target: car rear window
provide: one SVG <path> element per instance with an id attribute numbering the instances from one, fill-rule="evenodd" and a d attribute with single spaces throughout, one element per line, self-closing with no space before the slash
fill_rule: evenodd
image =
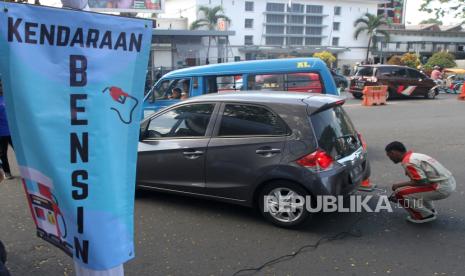
<path id="1" fill-rule="evenodd" d="M 357 133 L 350 119 L 341 106 L 336 106 L 336 107 L 328 109 L 312 115 L 310 118 L 318 143 L 318 147 L 324 150 L 335 159 L 339 159 L 351 154 L 361 146 Z"/>
<path id="2" fill-rule="evenodd" d="M 372 67 L 359 67 L 356 73 L 356 76 L 373 76 L 373 74 L 374 68 Z"/>

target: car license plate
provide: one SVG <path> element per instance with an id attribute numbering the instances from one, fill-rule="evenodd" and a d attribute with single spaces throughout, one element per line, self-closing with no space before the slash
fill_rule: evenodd
<path id="1" fill-rule="evenodd" d="M 356 180 L 358 177 L 359 179 L 359 177 L 362 172 L 362 170 L 363 170 L 361 165 L 356 165 L 358 166 L 353 167 L 350 173 L 350 176 L 352 180 Z"/>
<path id="2" fill-rule="evenodd" d="M 363 89 L 365 84 L 364 82 L 358 81 L 356 83 L 356 87 L 360 89 Z"/>

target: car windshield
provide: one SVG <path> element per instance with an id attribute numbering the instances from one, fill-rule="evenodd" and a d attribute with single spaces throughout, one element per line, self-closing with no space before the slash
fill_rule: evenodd
<path id="1" fill-rule="evenodd" d="M 373 76 L 373 74 L 374 68 L 372 67 L 359 67 L 356 73 L 356 76 Z"/>
<path id="2" fill-rule="evenodd" d="M 342 107 L 338 106 L 312 115 L 311 120 L 318 143 L 318 147 L 324 150 L 336 160 L 342 158 L 351 154 L 361 146 L 357 133 L 352 123 Z"/>

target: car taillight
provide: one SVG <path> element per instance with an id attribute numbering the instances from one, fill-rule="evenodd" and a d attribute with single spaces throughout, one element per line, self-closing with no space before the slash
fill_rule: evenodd
<path id="1" fill-rule="evenodd" d="M 357 133 L 360 141 L 362 145 L 362 147 L 366 152 L 367 148 L 367 145 L 363 137 L 360 133 Z"/>
<path id="2" fill-rule="evenodd" d="M 304 167 L 305 167 L 317 170 L 325 170 L 331 167 L 334 162 L 333 158 L 324 151 L 320 149 L 316 151 L 303 157 L 296 161 L 296 163 Z"/>

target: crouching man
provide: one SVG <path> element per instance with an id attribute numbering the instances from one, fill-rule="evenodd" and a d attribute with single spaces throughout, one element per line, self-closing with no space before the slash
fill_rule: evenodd
<path id="1" fill-rule="evenodd" d="M 433 158 L 424 154 L 407 151 L 405 147 L 401 142 L 396 141 L 387 145 L 385 149 L 387 156 L 396 164 L 400 163 L 405 170 L 406 174 L 411 181 L 395 184 L 391 187 L 394 192 L 394 200 L 401 204 L 409 213 L 407 220 L 413 223 L 423 223 L 435 220 L 437 216 L 437 212 L 434 208 L 433 201 L 444 199 L 450 196 L 456 187 L 456 182 L 450 171 Z"/>

